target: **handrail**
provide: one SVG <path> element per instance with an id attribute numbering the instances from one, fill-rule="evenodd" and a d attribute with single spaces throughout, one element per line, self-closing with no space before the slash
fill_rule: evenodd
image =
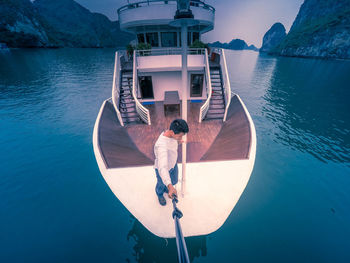
<path id="1" fill-rule="evenodd" d="M 211 81 L 209 64 L 208 57 L 208 52 L 206 48 L 205 50 L 205 73 L 207 74 L 205 74 L 207 82 L 207 94 L 208 96 L 206 101 L 202 106 L 200 109 L 199 122 L 201 122 L 205 117 L 209 109 L 210 101 L 212 94 L 212 88 Z"/>
<path id="2" fill-rule="evenodd" d="M 132 3 L 130 3 L 121 7 L 117 10 L 118 15 L 123 11 L 129 9 L 139 8 L 139 7 L 152 5 L 156 3 L 157 4 L 161 3 L 160 2 L 164 4 L 169 4 L 169 2 L 178 2 L 175 0 L 170 0 L 166 1 L 162 0 L 149 0 L 145 1 L 141 1 Z M 198 7 L 202 7 L 211 11 L 214 13 L 215 12 L 215 8 L 214 7 L 203 2 L 199 0 L 194 0 L 196 1 L 190 1 L 190 5 L 193 6 Z"/>
<path id="3" fill-rule="evenodd" d="M 182 53 L 182 48 L 151 48 L 153 49 L 140 50 L 136 50 L 137 57 L 138 56 L 150 56 L 169 55 L 181 55 Z M 186 50 L 188 50 L 187 54 L 190 55 L 204 55 L 205 53 L 205 48 L 189 48 Z"/>
<path id="4" fill-rule="evenodd" d="M 231 93 L 231 89 L 229 77 L 227 67 L 225 54 L 224 49 L 221 49 L 221 55 L 222 59 L 220 61 L 221 66 L 223 75 L 223 87 L 225 95 L 225 100 L 226 106 L 224 115 L 223 120 L 225 123 L 227 115 L 229 106 L 230 106 L 231 98 L 232 94 Z"/>
<path id="5" fill-rule="evenodd" d="M 149 110 L 142 105 L 139 101 L 136 95 L 137 85 L 137 80 L 138 76 L 137 71 L 137 61 L 136 50 L 134 50 L 133 59 L 133 78 L 132 95 L 136 105 L 136 110 L 139 115 L 143 121 L 149 125 L 151 125 L 150 115 Z"/>
<path id="6" fill-rule="evenodd" d="M 118 52 L 115 52 L 115 57 L 114 72 L 113 77 L 112 96 L 112 100 L 114 108 L 117 114 L 118 119 L 122 127 L 124 124 L 121 114 L 119 110 L 119 106 L 120 90 L 120 77 L 121 67 L 119 59 L 119 55 Z"/>

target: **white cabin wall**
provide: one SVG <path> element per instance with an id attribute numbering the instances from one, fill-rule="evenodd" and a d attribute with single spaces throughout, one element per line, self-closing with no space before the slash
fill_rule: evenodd
<path id="1" fill-rule="evenodd" d="M 181 71 L 182 67 L 182 60 L 181 55 L 161 55 L 157 56 L 141 56 L 137 57 L 137 67 L 139 72 L 166 71 Z M 197 70 L 202 68 L 205 66 L 204 61 L 204 55 L 188 55 L 188 70 Z"/>
<path id="2" fill-rule="evenodd" d="M 151 76 L 152 80 L 154 99 L 146 99 L 140 101 L 164 101 L 164 95 L 165 91 L 178 91 L 179 93 L 180 101 L 182 98 L 182 86 L 181 71 L 169 71 L 165 72 L 140 72 L 138 76 Z M 204 70 L 188 71 L 188 87 L 187 98 L 190 100 L 205 100 L 207 97 L 205 77 L 204 78 L 202 97 L 190 97 L 190 88 L 191 74 L 204 74 Z"/>
<path id="3" fill-rule="evenodd" d="M 152 76 L 152 80 L 154 96 L 154 100 L 157 101 L 163 101 L 164 99 L 164 92 L 167 91 L 179 91 L 179 95 L 181 100 L 181 94 L 180 90 L 181 86 L 181 72 L 153 72 L 149 74 Z M 149 75 L 144 73 L 143 73 L 143 75 Z"/>

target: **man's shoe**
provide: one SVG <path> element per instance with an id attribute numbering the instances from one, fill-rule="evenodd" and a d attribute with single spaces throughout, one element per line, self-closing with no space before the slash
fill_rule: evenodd
<path id="1" fill-rule="evenodd" d="M 160 205 L 165 206 L 166 204 L 166 198 L 165 200 L 164 196 L 158 196 L 158 198 Z"/>

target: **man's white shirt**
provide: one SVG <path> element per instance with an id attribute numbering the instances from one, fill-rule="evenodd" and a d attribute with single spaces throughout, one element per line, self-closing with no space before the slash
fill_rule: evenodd
<path id="1" fill-rule="evenodd" d="M 155 144 L 154 149 L 155 157 L 155 164 L 153 168 L 158 169 L 160 177 L 165 185 L 167 186 L 172 183 L 171 182 L 169 171 L 171 169 L 176 165 L 178 154 L 178 141 L 175 139 L 164 136 L 164 132 L 162 132 Z"/>

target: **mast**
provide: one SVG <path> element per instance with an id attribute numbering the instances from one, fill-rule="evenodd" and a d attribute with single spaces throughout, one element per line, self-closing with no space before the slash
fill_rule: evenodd
<path id="1" fill-rule="evenodd" d="M 181 106 L 182 112 L 182 119 L 187 120 L 187 105 L 188 83 L 187 55 L 188 45 L 187 37 L 188 33 L 188 27 L 197 24 L 198 22 L 194 20 L 194 17 L 190 8 L 190 0 L 177 0 L 177 9 L 176 13 L 174 17 L 174 21 L 169 24 L 176 27 L 181 27 L 181 35 L 182 57 L 182 108 Z M 182 174 L 181 193 L 183 197 L 185 192 L 186 172 L 187 145 L 187 135 L 185 135 L 184 138 L 185 143 L 182 144 Z"/>
<path id="2" fill-rule="evenodd" d="M 188 81 L 187 58 L 187 37 L 188 31 L 186 23 L 182 23 L 181 27 L 182 59 L 182 119 L 184 119 L 187 123 L 187 96 L 188 84 L 187 86 Z M 187 135 L 185 135 L 184 138 L 184 143 L 182 143 L 182 176 L 181 193 L 183 197 L 185 192 L 186 170 L 187 147 Z"/>

